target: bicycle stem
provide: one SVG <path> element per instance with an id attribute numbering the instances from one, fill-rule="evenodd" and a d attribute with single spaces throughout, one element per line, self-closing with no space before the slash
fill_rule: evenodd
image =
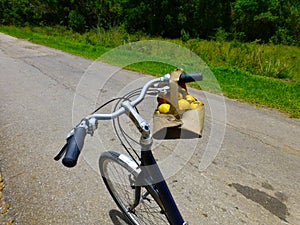
<path id="1" fill-rule="evenodd" d="M 125 110 L 127 114 L 132 121 L 135 125 L 141 134 L 143 138 L 148 139 L 150 135 L 150 127 L 149 123 L 144 120 L 140 115 L 132 106 L 129 101 L 124 101 L 122 104 L 122 106 Z"/>

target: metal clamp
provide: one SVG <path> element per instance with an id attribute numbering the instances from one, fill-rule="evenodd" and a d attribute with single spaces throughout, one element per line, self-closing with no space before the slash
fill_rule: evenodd
<path id="1" fill-rule="evenodd" d="M 92 137 L 94 133 L 94 132 L 98 127 L 98 120 L 97 122 L 96 118 L 93 117 L 89 119 L 88 122 L 87 133 L 91 135 Z"/>

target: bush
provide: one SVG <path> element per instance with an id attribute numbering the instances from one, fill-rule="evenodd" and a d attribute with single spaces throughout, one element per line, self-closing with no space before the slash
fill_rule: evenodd
<path id="1" fill-rule="evenodd" d="M 290 35 L 288 30 L 284 28 L 281 28 L 277 30 L 275 34 L 270 40 L 272 43 L 276 44 L 293 45 L 297 45 L 296 40 L 295 41 L 291 35 Z"/>
<path id="2" fill-rule="evenodd" d="M 86 31 L 86 22 L 84 16 L 81 15 L 81 14 L 74 10 L 71 10 L 68 17 L 69 19 L 69 27 L 73 30 L 77 32 L 82 33 Z"/>
<path id="3" fill-rule="evenodd" d="M 229 35 L 225 30 L 224 28 L 220 27 L 219 27 L 216 32 L 215 35 L 215 40 L 219 42 L 223 42 L 227 41 L 227 39 Z"/>

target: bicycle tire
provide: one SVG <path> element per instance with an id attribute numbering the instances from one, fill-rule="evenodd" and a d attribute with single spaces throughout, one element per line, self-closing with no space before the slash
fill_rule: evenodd
<path id="1" fill-rule="evenodd" d="M 134 203 L 135 195 L 135 188 L 134 184 L 140 171 L 137 164 L 129 157 L 125 155 L 114 152 L 109 151 L 102 154 L 99 160 L 99 164 L 101 175 L 108 191 L 119 208 L 130 222 L 135 225 L 151 225 L 155 224 L 160 225 L 170 224 L 165 214 L 158 204 L 147 190 L 145 187 L 141 187 L 141 196 L 147 196 L 141 198 L 140 202 L 133 212 L 128 209 Z"/>

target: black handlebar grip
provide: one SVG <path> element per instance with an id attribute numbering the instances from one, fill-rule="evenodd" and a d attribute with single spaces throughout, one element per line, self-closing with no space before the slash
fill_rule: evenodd
<path id="1" fill-rule="evenodd" d="M 67 167 L 74 167 L 77 163 L 78 158 L 81 151 L 83 147 L 84 141 L 86 134 L 86 129 L 83 127 L 77 127 L 76 129 L 75 127 L 74 135 L 70 137 L 67 141 L 67 146 L 66 153 L 62 161 L 63 165 Z"/>
<path id="2" fill-rule="evenodd" d="M 196 81 L 200 81 L 204 78 L 203 77 L 202 73 L 196 73 L 192 74 L 181 74 L 179 79 L 179 83 L 187 83 Z"/>

